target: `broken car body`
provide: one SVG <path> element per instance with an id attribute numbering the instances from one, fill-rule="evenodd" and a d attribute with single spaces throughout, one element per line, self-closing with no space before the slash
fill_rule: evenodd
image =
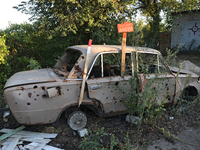
<path id="1" fill-rule="evenodd" d="M 79 129 L 85 126 L 87 119 L 85 115 L 80 110 L 84 107 L 88 108 L 95 112 L 99 116 L 104 117 L 126 113 L 126 109 L 122 102 L 124 95 L 120 93 L 118 88 L 124 86 L 124 90 L 130 88 L 129 83 L 129 79 L 134 76 L 136 70 L 139 74 L 149 74 L 146 77 L 146 83 L 157 75 L 154 74 L 158 73 L 158 78 L 162 78 L 163 85 L 159 90 L 157 99 L 161 100 L 168 91 L 167 103 L 176 103 L 177 97 L 179 97 L 184 89 L 188 90 L 190 95 L 198 95 L 200 92 L 200 83 L 198 83 L 198 75 L 194 74 L 190 75 L 190 81 L 187 83 L 188 74 L 182 73 L 176 79 L 176 72 L 173 73 L 165 62 L 159 51 L 153 49 L 141 47 L 131 47 L 127 46 L 125 54 L 126 55 L 125 74 L 122 78 L 120 75 L 121 57 L 121 46 L 96 45 L 92 45 L 89 58 L 86 80 L 86 85 L 83 98 L 83 101 L 79 109 L 78 105 L 83 75 L 84 66 L 87 52 L 87 45 L 82 45 L 80 46 L 72 46 L 67 49 L 65 54 L 59 59 L 54 68 L 50 68 L 35 70 L 19 72 L 13 75 L 7 82 L 4 88 L 4 93 L 6 102 L 15 118 L 20 124 L 28 124 L 26 125 L 53 123 L 57 121 L 62 113 L 64 112 L 68 118 L 68 124 L 75 130 Z M 147 72 L 142 72 L 141 68 L 144 63 L 150 64 Z"/>

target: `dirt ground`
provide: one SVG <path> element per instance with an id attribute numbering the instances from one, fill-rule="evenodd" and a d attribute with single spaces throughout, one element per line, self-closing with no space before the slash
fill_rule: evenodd
<path id="1" fill-rule="evenodd" d="M 126 115 L 120 115 L 112 117 L 106 118 L 101 118 L 95 115 L 91 111 L 87 112 L 88 124 L 87 122 L 86 128 L 91 130 L 95 130 L 100 129 L 104 126 L 104 132 L 109 135 L 103 137 L 103 145 L 109 149 L 111 135 L 113 134 L 118 139 L 120 143 L 125 144 L 125 138 L 128 132 L 131 145 L 134 149 L 143 150 L 200 150 L 200 103 L 197 99 L 194 103 L 172 106 L 166 108 L 167 110 L 164 114 L 162 118 L 158 122 L 157 127 L 151 125 L 153 124 L 145 124 L 138 130 L 136 125 L 134 125 L 125 121 Z M 26 126 L 25 130 L 30 131 L 50 133 L 56 133 L 59 135 L 48 144 L 50 145 L 67 150 L 78 150 L 78 147 L 82 139 L 77 133 L 77 132 L 70 129 L 66 122 L 64 116 L 62 116 L 57 126 L 53 126 L 52 124 L 42 125 Z M 13 129 L 20 126 L 15 120 L 12 115 L 7 123 L 0 121 L 0 129 L 5 128 L 9 128 Z M 194 63 L 200 66 L 200 56 L 192 56 L 193 63 Z M 179 56 L 177 60 L 188 60 L 187 55 Z M 163 134 L 163 132 L 159 128 L 163 128 L 166 133 L 169 131 L 170 135 Z M 178 141 L 175 137 L 179 137 Z M 117 146 L 116 149 L 120 149 Z M 172 136 L 176 136 L 173 138 Z"/>
<path id="2" fill-rule="evenodd" d="M 183 140 L 184 142 L 172 139 L 169 140 L 169 139 L 164 138 L 157 140 L 153 142 L 153 145 L 148 146 L 147 150 L 199 150 L 200 148 L 196 146 L 200 146 L 200 127 L 198 126 L 194 126 L 192 127 L 184 127 L 182 132 L 181 132 L 176 136 L 179 138 Z"/>
<path id="3" fill-rule="evenodd" d="M 105 148 L 110 146 L 110 138 L 113 133 L 117 139 L 119 139 L 120 143 L 125 143 L 125 138 L 128 133 L 131 144 L 134 149 L 145 150 L 192 150 L 200 150 L 200 118 L 199 105 L 195 105 L 195 106 L 186 110 L 182 112 L 185 107 L 173 107 L 172 110 L 169 107 L 159 122 L 158 126 L 165 129 L 165 131 L 169 131 L 171 135 L 174 135 L 183 140 L 185 142 L 181 142 L 169 136 L 165 135 L 162 131 L 157 128 L 153 127 L 151 124 L 147 125 L 143 125 L 140 131 L 137 130 L 137 126 L 127 122 L 125 120 L 126 115 L 121 115 L 113 117 L 103 119 L 98 117 L 91 112 L 87 112 L 88 122 L 86 128 L 91 130 L 95 130 L 100 129 L 104 126 L 104 132 L 109 134 L 103 138 Z M 49 143 L 50 145 L 67 150 L 78 150 L 78 147 L 82 139 L 77 133 L 77 132 L 70 129 L 66 122 L 64 115 L 56 127 L 51 124 L 47 125 L 42 125 L 26 126 L 25 130 L 30 131 L 50 133 L 58 133 L 58 136 Z M 10 120 L 6 123 L 1 122 L 0 128 L 16 128 L 20 126 L 11 116 Z M 171 116 L 174 119 L 170 119 Z"/>

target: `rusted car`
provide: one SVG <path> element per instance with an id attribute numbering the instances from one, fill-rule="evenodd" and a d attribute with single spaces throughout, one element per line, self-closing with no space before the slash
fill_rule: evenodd
<path id="1" fill-rule="evenodd" d="M 146 81 L 147 82 L 156 76 L 163 79 L 162 82 L 163 87 L 155 87 L 159 89 L 157 99 L 161 100 L 168 91 L 168 103 L 175 103 L 183 90 L 187 90 L 190 95 L 194 96 L 200 94 L 200 89 L 199 76 L 194 74 L 190 74 L 190 81 L 187 82 L 188 73 L 180 73 L 177 79 L 175 74 L 164 61 L 160 52 L 153 49 L 141 47 L 131 47 L 127 46 L 125 52 L 125 74 L 121 77 L 121 46 L 97 45 L 92 45 L 89 57 L 88 67 L 86 77 L 86 84 L 83 97 L 83 100 L 79 108 L 79 99 L 83 77 L 83 73 L 87 52 L 87 45 L 82 45 L 80 46 L 73 46 L 69 47 L 53 68 L 50 68 L 35 70 L 19 72 L 10 77 L 5 85 L 4 90 L 5 100 L 16 120 L 21 124 L 31 125 L 53 123 L 57 122 L 62 114 L 64 113 L 70 127 L 75 130 L 81 129 L 86 125 L 87 121 L 86 114 L 81 110 L 88 108 L 101 117 L 106 117 L 126 113 L 126 108 L 121 100 L 127 96 L 121 93 L 118 88 L 124 86 L 124 89 L 130 89 L 129 80 L 135 75 L 134 71 L 138 72 L 138 74 L 145 74 L 140 68 L 145 64 L 150 64 L 147 72 Z"/>

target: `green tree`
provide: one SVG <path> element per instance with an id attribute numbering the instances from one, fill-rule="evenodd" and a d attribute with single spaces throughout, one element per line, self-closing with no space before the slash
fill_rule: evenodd
<path id="1" fill-rule="evenodd" d="M 49 38 L 53 38 L 59 36 L 71 36 L 70 42 L 73 38 L 72 44 L 86 44 L 89 38 L 93 38 L 94 44 L 101 44 L 111 42 L 110 44 L 119 42 L 117 37 L 116 39 L 117 27 L 117 23 L 122 23 L 126 18 L 130 18 L 132 14 L 131 8 L 128 5 L 133 1 L 131 0 L 89 0 L 85 1 L 77 0 L 30 0 L 27 2 L 23 2 L 19 5 L 14 8 L 25 13 L 32 15 L 31 20 L 37 20 L 42 23 L 40 27 L 49 32 L 50 36 Z"/>
<path id="2" fill-rule="evenodd" d="M 10 72 L 10 68 L 7 62 L 7 57 L 9 54 L 8 47 L 6 45 L 6 37 L 4 33 L 2 32 L 0 32 L 0 102 L 1 100 L 2 90 L 4 86 L 5 81 L 6 83 L 7 76 Z M 1 101 L 0 104 L 1 106 Z"/>
<path id="3" fill-rule="evenodd" d="M 8 49 L 10 52 L 10 57 L 12 57 L 11 61 L 9 61 L 10 64 L 13 69 L 13 72 L 17 72 L 23 70 L 28 70 L 27 65 L 29 65 L 31 59 L 34 60 L 38 61 L 41 66 L 44 67 L 52 67 L 55 63 L 58 57 L 64 52 L 65 48 L 65 47 L 69 46 L 69 42 L 67 45 L 67 42 L 60 38 L 54 39 L 48 39 L 50 33 L 42 31 L 39 27 L 41 25 L 37 22 L 36 22 L 32 24 L 23 23 L 25 24 L 11 24 L 8 28 L 4 30 L 7 39 L 6 44 L 9 48 Z M 59 41 L 59 43 L 56 42 Z"/>
<path id="4" fill-rule="evenodd" d="M 146 40 L 147 46 L 155 48 L 157 44 L 160 30 L 160 24 L 161 20 L 162 20 L 160 15 L 161 11 L 163 11 L 168 21 L 171 21 L 171 15 L 172 13 L 185 11 L 198 10 L 200 5 L 198 0 L 189 0 L 185 1 L 175 0 L 133 0 L 133 5 L 135 5 L 135 9 L 139 10 L 145 15 L 150 26 L 150 28 L 149 32 L 147 36 L 151 38 L 148 38 L 151 40 L 147 41 Z"/>
<path id="5" fill-rule="evenodd" d="M 127 34 L 127 45 L 134 46 L 144 46 L 144 35 L 143 31 L 145 27 L 145 24 L 144 23 L 141 19 L 137 21 L 137 22 L 133 20 L 134 31 Z"/>
<path id="6" fill-rule="evenodd" d="M 7 49 L 7 46 L 5 44 L 6 40 L 5 39 L 5 35 L 1 36 L 0 37 L 0 64 L 4 64 L 5 62 L 5 58 L 9 53 Z"/>

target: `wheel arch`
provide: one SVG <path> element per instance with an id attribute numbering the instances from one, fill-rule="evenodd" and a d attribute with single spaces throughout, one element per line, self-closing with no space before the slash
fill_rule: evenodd
<path id="1" fill-rule="evenodd" d="M 56 126 L 58 123 L 60 118 L 63 113 L 65 114 L 65 118 L 69 118 L 68 117 L 73 111 L 80 110 L 88 109 L 94 112 L 97 116 L 104 117 L 104 110 L 103 106 L 101 102 L 97 100 L 92 100 L 89 102 L 83 102 L 80 106 L 79 108 L 77 103 L 75 104 L 73 104 L 69 105 L 62 110 L 58 116 L 56 120 L 56 121 L 52 124 Z"/>
<path id="2" fill-rule="evenodd" d="M 188 85 L 188 86 L 184 88 L 181 94 L 181 96 L 197 96 L 199 94 L 198 91 L 197 87 L 193 85 Z"/>

